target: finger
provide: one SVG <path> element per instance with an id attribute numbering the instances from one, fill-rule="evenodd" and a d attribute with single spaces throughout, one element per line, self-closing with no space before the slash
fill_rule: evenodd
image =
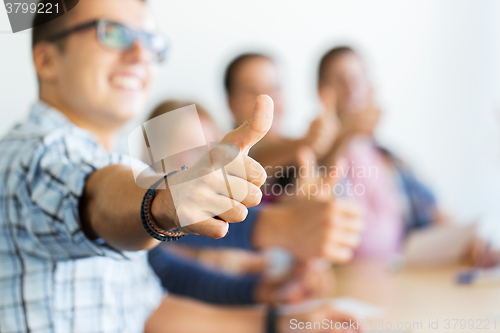
<path id="1" fill-rule="evenodd" d="M 339 264 L 343 264 L 348 262 L 351 261 L 354 255 L 352 248 L 351 248 L 340 246 L 336 244 L 332 244 L 329 248 L 327 252 L 325 257 L 332 261 L 334 263 Z"/>
<path id="2" fill-rule="evenodd" d="M 229 163 L 224 166 L 224 169 L 227 175 L 229 175 L 240 178 L 255 185 L 259 187 L 262 186 L 267 179 L 267 174 L 263 166 L 256 161 L 252 158 L 246 155 L 240 155 L 238 158 Z"/>
<path id="3" fill-rule="evenodd" d="M 261 202 L 262 198 L 262 192 L 259 187 L 240 178 L 231 176 L 228 176 L 228 182 L 230 186 L 231 190 L 232 198 L 237 201 L 242 203 L 245 207 L 252 207 L 257 205 Z"/>
<path id="4" fill-rule="evenodd" d="M 214 183 L 214 192 L 221 195 L 227 196 L 236 201 L 241 203 L 247 207 L 251 207 L 255 206 L 259 204 L 262 198 L 262 193 L 260 189 L 255 184 L 250 183 L 245 180 L 235 176 L 227 175 L 227 184 L 229 185 L 229 189 L 224 180 L 220 182 Z"/>
<path id="5" fill-rule="evenodd" d="M 362 206 L 361 206 L 357 203 L 351 200 L 339 198 L 335 202 L 335 210 L 339 216 L 345 217 L 348 218 L 355 218 L 362 219 L 364 215 L 364 211 Z"/>
<path id="6" fill-rule="evenodd" d="M 227 134 L 222 140 L 222 142 L 231 142 L 236 144 L 240 147 L 243 154 L 247 155 L 250 148 L 265 136 L 271 127 L 273 118 L 273 101 L 268 95 L 259 95 L 256 100 L 252 117 L 236 129 Z"/>
<path id="7" fill-rule="evenodd" d="M 189 226 L 181 228 L 182 231 L 192 234 L 196 234 L 215 239 L 223 238 L 228 232 L 229 224 L 221 220 L 219 220 L 214 218 L 210 218 L 205 220 L 195 223 L 189 225 Z"/>
<path id="8" fill-rule="evenodd" d="M 234 200 L 230 200 L 233 206 L 233 208 L 222 213 L 218 213 L 218 217 L 224 221 L 230 223 L 236 223 L 244 221 L 248 214 L 248 209 L 242 204 L 241 203 Z"/>
<path id="9" fill-rule="evenodd" d="M 240 154 L 239 147 L 235 144 L 226 142 L 222 142 L 218 143 L 216 147 L 210 150 L 210 158 L 212 162 L 214 171 L 215 170 L 223 169 L 226 174 L 238 177 L 254 184 L 259 187 L 267 180 L 267 174 L 263 166 L 252 158 L 246 155 Z"/>
<path id="10" fill-rule="evenodd" d="M 361 233 L 365 228 L 365 224 L 363 219 L 357 218 L 347 218 L 343 216 L 337 216 L 334 218 L 335 228 L 339 230 L 343 230 L 347 232 Z"/>
<path id="11" fill-rule="evenodd" d="M 308 188 L 308 185 L 315 183 L 314 174 L 314 169 L 317 164 L 317 159 L 315 154 L 313 150 L 307 146 L 302 146 L 297 150 L 296 157 L 296 161 L 298 169 L 298 176 L 297 185 L 299 189 L 303 187 Z M 303 196 L 307 195 L 304 191 L 296 195 Z"/>
<path id="12" fill-rule="evenodd" d="M 290 303 L 296 303 L 300 301 L 304 298 L 304 283 L 298 275 L 297 277 L 293 278 L 287 282 L 280 288 L 275 292 L 276 299 L 283 302 Z"/>
<path id="13" fill-rule="evenodd" d="M 341 246 L 351 248 L 355 248 L 360 245 L 361 237 L 360 233 L 356 232 L 349 232 L 341 230 L 337 230 L 333 235 L 332 243 L 333 242 Z"/>

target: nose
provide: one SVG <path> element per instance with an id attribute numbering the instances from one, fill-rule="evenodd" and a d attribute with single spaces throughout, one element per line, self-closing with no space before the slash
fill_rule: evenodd
<path id="1" fill-rule="evenodd" d="M 123 53 L 126 60 L 130 63 L 152 62 L 153 61 L 153 57 L 151 52 L 145 48 L 139 40 L 136 40 L 130 49 Z"/>

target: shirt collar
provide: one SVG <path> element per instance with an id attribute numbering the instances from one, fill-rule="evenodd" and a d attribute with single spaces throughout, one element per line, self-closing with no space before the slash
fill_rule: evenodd
<path id="1" fill-rule="evenodd" d="M 63 113 L 46 103 L 42 101 L 37 101 L 32 107 L 29 115 L 29 119 L 47 129 L 52 128 L 54 129 L 64 127 L 76 127 Z"/>
<path id="2" fill-rule="evenodd" d="M 29 121 L 44 129 L 44 131 L 53 131 L 64 128 L 70 130 L 74 135 L 78 135 L 82 137 L 85 137 L 100 146 L 100 144 L 96 136 L 92 133 L 76 125 L 67 118 L 62 112 L 50 105 L 40 100 L 33 104 L 29 114 Z"/>

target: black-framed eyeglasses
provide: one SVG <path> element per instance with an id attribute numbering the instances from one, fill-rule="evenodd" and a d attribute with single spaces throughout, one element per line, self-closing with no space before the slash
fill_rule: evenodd
<path id="1" fill-rule="evenodd" d="M 103 19 L 97 19 L 62 31 L 46 38 L 47 41 L 56 41 L 66 37 L 76 32 L 86 30 L 97 26 L 97 38 L 100 45 L 111 50 L 122 51 L 126 51 L 131 49 L 138 39 L 144 47 L 153 53 L 156 61 L 161 62 L 165 59 L 168 48 L 168 44 L 167 40 L 162 34 L 156 33 L 151 33 L 131 28 L 123 24 Z"/>

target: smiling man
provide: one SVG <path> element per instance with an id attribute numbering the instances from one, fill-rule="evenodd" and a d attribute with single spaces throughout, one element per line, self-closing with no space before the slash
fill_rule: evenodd
<path id="1" fill-rule="evenodd" d="M 0 329 L 3 333 L 24 332 L 142 332 L 147 319 L 163 298 L 161 287 L 148 265 L 145 254 L 131 252 L 150 249 L 158 244 L 158 240 L 150 236 L 141 221 L 141 206 L 146 190 L 136 186 L 128 160 L 112 153 L 117 132 L 128 120 L 141 114 L 145 108 L 156 62 L 164 57 L 165 47 L 162 37 L 156 33 L 142 1 L 134 0 L 82 0 L 72 11 L 58 19 L 33 29 L 33 59 L 39 83 L 39 101 L 33 107 L 27 120 L 13 128 L 0 142 L 0 308 Z M 214 218 L 184 226 L 181 231 L 219 238 L 226 234 L 229 222 L 244 221 L 247 207 L 258 205 L 261 195 L 259 187 L 265 177 L 262 167 L 245 155 L 245 167 L 250 171 L 234 185 L 249 191 L 249 195 L 241 202 L 233 201 L 233 208 Z M 252 119 L 239 129 L 228 134 L 224 140 L 239 145 L 242 150 L 248 149 L 266 133 L 272 120 L 272 99 L 261 95 Z M 151 210 L 155 225 L 168 236 L 172 229 L 180 228 L 178 217 L 180 213 L 195 215 L 200 209 L 187 200 L 175 209 L 168 189 L 156 191 Z M 196 199 L 207 202 L 204 209 L 219 211 L 222 199 L 215 185 L 221 181 L 212 176 L 210 160 L 206 155 L 197 166 L 173 176 L 193 179 L 208 173 L 205 183 L 195 188 L 202 194 Z M 231 154 L 222 147 L 211 152 L 214 159 Z M 243 174 L 234 169 L 233 174 Z"/>
<path id="2" fill-rule="evenodd" d="M 287 331 L 290 318 L 260 309 L 220 308 L 164 296 L 160 283 L 148 265 L 145 251 L 154 247 L 162 240 L 174 240 L 188 232 L 214 238 L 221 238 L 227 233 L 228 223 L 244 221 L 248 207 L 257 205 L 261 197 L 260 186 L 267 177 L 262 167 L 246 155 L 247 151 L 266 134 L 272 124 L 273 102 L 268 96 L 259 96 L 250 120 L 224 137 L 223 141 L 238 146 L 243 153 L 244 166 L 227 166 L 226 173 L 232 179 L 231 191 L 249 193 L 239 202 L 219 192 L 221 178 L 212 170 L 211 159 L 218 161 L 234 155 L 227 145 L 215 148 L 191 168 L 170 176 L 168 180 L 204 179 L 188 191 L 175 208 L 169 188 L 157 191 L 140 188 L 134 181 L 133 172 L 126 158 L 112 154 L 117 132 L 125 122 L 140 114 L 145 108 L 156 62 L 163 60 L 165 47 L 162 37 L 155 32 L 142 0 L 81 0 L 75 8 L 61 18 L 33 28 L 33 59 L 39 83 L 39 101 L 35 103 L 27 120 L 13 128 L 0 142 L 0 314 L 1 333 L 42 332 L 160 332 L 240 332 Z M 315 317 L 345 319 L 327 307 L 297 316 L 299 321 L 308 321 Z M 194 217 L 206 213 L 219 216 L 198 222 Z M 192 223 L 180 225 L 179 215 Z M 222 210 L 230 199 L 233 209 Z"/>

